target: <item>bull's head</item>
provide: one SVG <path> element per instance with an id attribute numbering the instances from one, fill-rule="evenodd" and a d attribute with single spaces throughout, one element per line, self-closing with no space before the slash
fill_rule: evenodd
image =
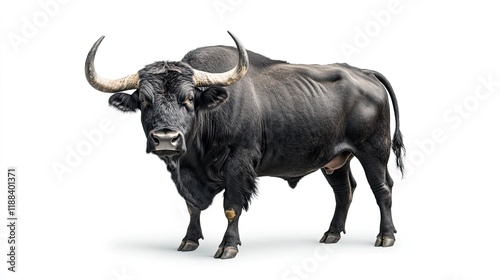
<path id="1" fill-rule="evenodd" d="M 172 158 L 178 158 L 186 152 L 186 137 L 191 131 L 196 114 L 200 111 L 213 109 L 227 100 L 228 94 L 224 87 L 235 83 L 245 75 L 249 64 L 246 50 L 236 37 L 229 33 L 237 45 L 239 56 L 239 62 L 233 69 L 223 73 L 210 73 L 194 69 L 188 64 L 181 62 L 156 62 L 146 66 L 138 72 L 120 79 L 110 80 L 99 76 L 94 69 L 94 60 L 96 52 L 104 36 L 95 43 L 88 54 L 85 65 L 85 72 L 88 82 L 96 89 L 103 92 L 114 93 L 109 99 L 109 104 L 124 112 L 133 112 L 140 109 L 142 123 L 147 139 L 147 153 L 152 152 L 167 162 L 172 162 Z M 136 89 L 132 94 L 121 92 L 129 89 Z"/>

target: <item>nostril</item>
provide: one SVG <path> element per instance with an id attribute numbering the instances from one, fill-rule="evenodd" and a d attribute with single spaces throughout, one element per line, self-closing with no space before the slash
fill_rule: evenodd
<path id="1" fill-rule="evenodd" d="M 172 137 L 171 141 L 172 145 L 177 146 L 178 142 L 178 141 L 180 138 L 180 134 L 175 135 L 177 136 Z"/>
<path id="2" fill-rule="evenodd" d="M 156 135 L 152 135 L 152 138 L 156 147 L 157 146 L 160 144 L 160 140 L 156 137 L 154 136 Z"/>

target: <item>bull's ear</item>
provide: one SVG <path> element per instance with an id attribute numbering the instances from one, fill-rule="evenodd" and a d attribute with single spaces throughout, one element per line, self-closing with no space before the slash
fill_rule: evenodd
<path id="1" fill-rule="evenodd" d="M 135 91 L 132 95 L 125 93 L 121 92 L 113 94 L 109 99 L 109 105 L 114 107 L 124 112 L 134 112 L 138 109 L 140 108 L 140 102 L 138 96 L 138 91 Z"/>
<path id="2" fill-rule="evenodd" d="M 198 110 L 204 110 L 208 109 L 209 110 L 215 108 L 221 104 L 227 99 L 229 95 L 225 88 L 216 86 L 212 86 L 214 87 L 210 87 L 204 91 L 199 93 L 197 97 L 196 104 Z"/>

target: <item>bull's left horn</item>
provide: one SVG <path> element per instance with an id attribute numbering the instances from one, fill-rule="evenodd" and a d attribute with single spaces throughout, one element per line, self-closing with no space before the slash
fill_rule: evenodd
<path id="1" fill-rule="evenodd" d="M 242 78 L 246 73 L 249 66 L 249 62 L 247 53 L 243 45 L 236 36 L 235 36 L 228 31 L 229 35 L 232 37 L 236 44 L 238 50 L 239 58 L 238 64 L 232 69 L 226 72 L 222 73 L 210 73 L 199 70 L 193 69 L 194 73 L 193 78 L 195 86 L 200 87 L 217 85 L 220 86 L 228 86 L 236 82 Z"/>
<path id="2" fill-rule="evenodd" d="M 139 76 L 137 72 L 133 74 L 119 79 L 112 80 L 104 78 L 98 75 L 95 70 L 94 65 L 94 61 L 95 55 L 100 44 L 104 38 L 102 35 L 95 43 L 89 52 L 86 59 L 85 66 L 85 73 L 87 80 L 91 86 L 100 91 L 112 93 L 131 89 L 135 89 L 139 88 Z"/>

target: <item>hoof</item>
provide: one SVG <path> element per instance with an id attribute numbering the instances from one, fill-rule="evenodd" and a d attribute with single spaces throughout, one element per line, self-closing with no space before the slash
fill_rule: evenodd
<path id="1" fill-rule="evenodd" d="M 230 259 L 235 257 L 238 253 L 238 251 L 237 247 L 229 246 L 227 247 L 219 247 L 217 251 L 214 256 L 214 258 L 226 259 Z"/>
<path id="2" fill-rule="evenodd" d="M 199 245 L 199 243 L 194 241 L 188 240 L 184 240 L 186 241 L 182 241 L 182 242 L 177 250 L 180 251 L 186 252 L 189 251 L 193 251 L 197 249 Z"/>
<path id="3" fill-rule="evenodd" d="M 324 243 L 328 244 L 337 243 L 341 238 L 340 234 L 326 232 L 323 236 L 320 241 L 320 243 Z"/>
<path id="4" fill-rule="evenodd" d="M 375 247 L 389 247 L 393 246 L 395 242 L 395 238 L 386 236 L 378 236 L 375 243 Z"/>

